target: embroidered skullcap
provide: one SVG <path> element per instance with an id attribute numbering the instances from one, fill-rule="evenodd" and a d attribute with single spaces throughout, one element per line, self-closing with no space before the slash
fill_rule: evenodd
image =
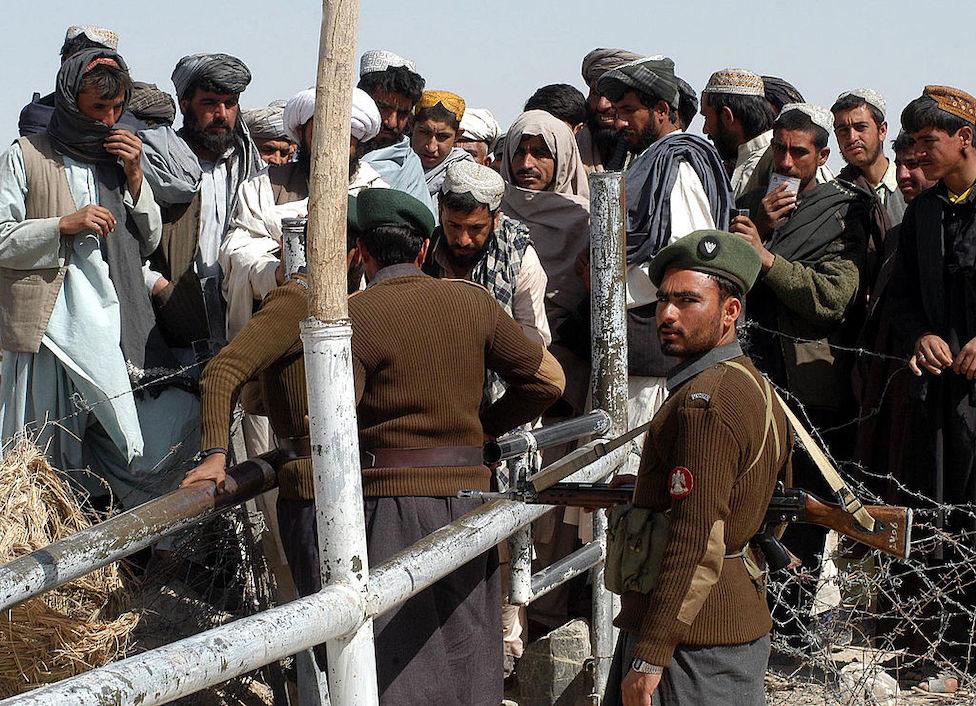
<path id="1" fill-rule="evenodd" d="M 494 211 L 499 207 L 505 188 L 505 184 L 499 173 L 490 167 L 478 164 L 472 161 L 465 160 L 452 163 L 447 167 L 445 179 L 441 189 L 443 194 L 452 193 L 462 194 L 470 193 L 477 202 L 487 205 L 490 211 Z"/>
<path id="2" fill-rule="evenodd" d="M 789 103 L 784 105 L 780 113 L 780 117 L 794 110 L 799 111 L 807 115 L 815 125 L 825 130 L 828 134 L 832 132 L 833 128 L 833 116 L 831 112 L 825 108 L 811 103 Z"/>
<path id="3" fill-rule="evenodd" d="M 413 61 L 408 60 L 392 52 L 384 50 L 371 50 L 364 53 L 361 58 L 360 65 L 360 77 L 367 74 L 377 72 L 382 72 L 394 67 L 404 67 L 414 73 L 418 73 L 416 66 Z"/>
<path id="4" fill-rule="evenodd" d="M 837 98 L 837 102 L 852 95 L 853 96 L 861 99 L 866 103 L 877 109 L 882 115 L 886 115 L 886 103 L 883 97 L 877 92 L 869 88 L 858 88 L 852 90 L 843 92 Z"/>
<path id="5" fill-rule="evenodd" d="M 466 108 L 460 123 L 462 134 L 461 139 L 488 143 L 489 151 L 491 151 L 501 131 L 500 125 L 489 110 L 481 108 Z"/>
<path id="6" fill-rule="evenodd" d="M 420 99 L 415 108 L 415 113 L 419 113 L 424 110 L 428 109 L 440 104 L 446 109 L 454 115 L 458 122 L 462 121 L 465 111 L 465 101 L 458 95 L 448 91 L 440 90 L 428 90 L 423 92 Z"/>
<path id="7" fill-rule="evenodd" d="M 374 100 L 365 91 L 354 87 L 353 92 L 351 116 L 351 136 L 357 139 L 360 143 L 369 141 L 378 135 L 381 125 L 381 116 Z"/>
<path id="8" fill-rule="evenodd" d="M 68 27 L 65 35 L 65 43 L 82 35 L 86 36 L 89 40 L 98 44 L 103 47 L 114 50 L 118 49 L 118 35 L 114 31 L 104 28 L 91 25 L 85 25 L 81 26 L 72 26 Z"/>
<path id="9" fill-rule="evenodd" d="M 674 63 L 671 59 L 661 56 L 654 56 L 636 60 L 622 65 L 607 72 L 597 83 L 597 91 L 612 101 L 620 100 L 628 90 L 638 90 L 666 101 L 674 108 L 678 103 L 678 86 L 674 71 Z"/>
<path id="10" fill-rule="evenodd" d="M 934 85 L 927 85 L 922 94 L 935 100 L 940 109 L 964 120 L 970 123 L 976 123 L 976 98 L 964 91 L 950 86 Z"/>
<path id="11" fill-rule="evenodd" d="M 200 82 L 212 83 L 219 91 L 229 94 L 238 94 L 244 91 L 251 81 L 251 73 L 241 60 L 228 54 L 218 53 L 200 53 L 181 57 L 175 68 L 171 78 L 176 88 L 178 98 L 185 98 L 190 89 Z"/>
<path id="12" fill-rule="evenodd" d="M 764 97 L 764 86 L 763 79 L 758 75 L 741 68 L 727 68 L 713 73 L 709 79 L 702 93 L 729 94 Z"/>
<path id="13" fill-rule="evenodd" d="M 174 99 L 167 93 L 161 90 L 154 84 L 135 81 L 133 85 L 131 98 L 127 108 L 138 119 L 157 125 L 161 124 L 172 125 L 176 115 L 176 108 Z"/>
<path id="14" fill-rule="evenodd" d="M 609 71 L 622 65 L 643 58 L 638 54 L 627 50 L 615 48 L 597 48 L 588 53 L 582 60 L 581 74 L 583 79 L 588 85 L 598 80 Z"/>
<path id="15" fill-rule="evenodd" d="M 275 102 L 267 106 L 250 109 L 242 112 L 243 119 L 252 137 L 260 139 L 291 139 L 285 132 L 283 118 L 284 102 Z"/>
<path id="16" fill-rule="evenodd" d="M 784 79 L 772 76 L 761 76 L 764 86 L 764 92 L 766 100 L 775 106 L 777 112 L 781 111 L 784 105 L 790 103 L 803 103 L 805 100 L 801 93 L 791 84 Z"/>

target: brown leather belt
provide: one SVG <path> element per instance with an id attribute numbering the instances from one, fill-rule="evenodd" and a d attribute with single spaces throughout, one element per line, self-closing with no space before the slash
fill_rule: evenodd
<path id="1" fill-rule="evenodd" d="M 376 449 L 361 452 L 361 468 L 404 468 L 480 466 L 484 464 L 482 446 L 457 446 L 448 447 L 405 449 Z"/>
<path id="2" fill-rule="evenodd" d="M 310 436 L 300 436 L 302 437 L 278 438 L 278 447 L 283 450 L 294 453 L 298 457 L 311 457 Z"/>
<path id="3" fill-rule="evenodd" d="M 420 448 L 414 449 L 374 449 L 370 451 L 361 451 L 361 468 L 407 468 L 479 466 L 484 464 L 482 447 L 457 446 L 453 447 Z M 294 453 L 297 457 L 311 457 L 310 436 L 280 438 L 277 445 L 280 449 Z"/>

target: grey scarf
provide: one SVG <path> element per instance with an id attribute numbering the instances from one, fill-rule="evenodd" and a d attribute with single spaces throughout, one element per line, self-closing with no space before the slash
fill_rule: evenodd
<path id="1" fill-rule="evenodd" d="M 700 179 L 709 203 L 711 216 L 717 230 L 727 230 L 734 201 L 729 181 L 722 162 L 714 147 L 702 137 L 682 133 L 659 139 L 632 163 L 626 174 L 626 187 L 628 207 L 627 242 L 627 260 L 629 264 L 642 264 L 648 261 L 667 244 L 671 236 L 670 196 L 677 179 L 680 159 L 689 163 Z"/>

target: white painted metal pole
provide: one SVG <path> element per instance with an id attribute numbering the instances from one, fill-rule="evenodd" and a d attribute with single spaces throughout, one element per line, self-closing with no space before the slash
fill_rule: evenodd
<path id="1" fill-rule="evenodd" d="M 397 606 L 493 546 L 519 528 L 553 508 L 542 505 L 529 505 L 508 501 L 495 501 L 467 514 L 396 555 L 372 572 L 367 607 L 359 590 L 341 583 L 331 584 L 318 593 L 92 671 L 0 702 L 0 706 L 88 706 L 92 704 L 111 704 L 115 706 L 158 706 L 247 673 L 326 640 L 355 631 L 365 616 L 374 617 Z M 590 482 L 604 477 L 625 460 L 628 450 L 622 447 L 573 475 L 568 481 Z"/>
<path id="2" fill-rule="evenodd" d="M 608 412 L 612 420 L 611 437 L 626 433 L 628 426 L 627 345 L 625 268 L 625 208 L 622 173 L 617 172 L 592 173 L 589 179 L 591 212 L 590 255 L 592 362 L 592 405 Z M 619 598 L 605 589 L 604 582 L 604 562 L 600 561 L 591 571 L 593 620 L 592 641 L 594 664 L 594 701 L 600 703 L 605 692 L 617 634 L 611 622 L 619 609 Z M 593 514 L 593 539 L 602 545 L 602 555 L 606 553 L 607 516 L 603 509 Z"/>
<path id="3" fill-rule="evenodd" d="M 351 334 L 347 303 L 346 240 L 348 173 L 338 166 L 347 165 L 359 0 L 323 0 L 309 192 L 309 215 L 307 245 L 310 289 L 310 317 L 301 324 L 305 355 L 317 527 L 322 586 L 347 585 L 362 596 L 367 592 L 368 568 L 351 351 Z M 366 617 L 352 635 L 327 641 L 329 695 L 333 706 L 368 706 L 378 702 L 372 622 Z"/>

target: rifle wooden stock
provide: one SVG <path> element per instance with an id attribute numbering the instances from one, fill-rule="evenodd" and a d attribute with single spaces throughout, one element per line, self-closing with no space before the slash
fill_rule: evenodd
<path id="1" fill-rule="evenodd" d="M 777 489 L 772 496 L 763 525 L 774 525 L 792 522 L 813 524 L 829 528 L 860 543 L 900 558 L 907 558 L 910 551 L 912 520 L 912 509 L 905 507 L 878 505 L 864 506 L 875 521 L 875 531 L 869 531 L 860 526 L 853 515 L 837 504 L 826 502 L 801 489 Z M 606 508 L 630 502 L 633 495 L 633 485 L 611 488 L 603 483 L 586 484 L 557 483 L 543 490 L 531 494 L 524 499 L 528 503 L 592 508 Z"/>

